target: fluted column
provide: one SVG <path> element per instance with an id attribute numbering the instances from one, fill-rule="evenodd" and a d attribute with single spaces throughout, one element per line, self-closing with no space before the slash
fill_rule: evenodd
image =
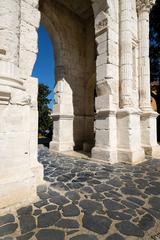
<path id="1" fill-rule="evenodd" d="M 131 21 L 132 15 L 131 10 L 131 1 L 125 0 L 121 0 L 120 3 L 120 107 L 125 107 L 132 106 L 132 42 Z"/>
<path id="2" fill-rule="evenodd" d="M 160 157 L 160 149 L 158 144 L 157 143 L 157 122 L 156 124 L 157 113 L 152 110 L 151 105 L 150 81 L 150 71 L 149 48 L 149 16 L 150 10 L 153 5 L 155 2 L 155 0 L 138 0 L 137 3 L 138 24 L 139 46 L 139 85 L 140 101 L 139 105 L 142 112 L 141 113 L 141 143 L 143 148 L 144 148 L 146 155 L 149 155 L 153 157 Z"/>
<path id="3" fill-rule="evenodd" d="M 150 69 L 149 50 L 149 13 L 154 1 L 155 0 L 141 0 L 137 1 L 138 23 L 139 35 L 139 75 L 140 95 L 140 109 L 143 111 L 151 111 L 151 101 L 150 82 Z"/>
<path id="4" fill-rule="evenodd" d="M 121 161 L 134 164 L 140 162 L 144 160 L 144 151 L 141 147 L 140 138 L 140 113 L 139 109 L 136 109 L 133 99 L 133 70 L 134 66 L 133 59 L 133 43 L 132 20 L 132 5 L 131 1 L 125 0 L 120 0 L 120 102 L 119 106 L 120 108 L 117 114 L 118 139 L 118 160 Z"/>

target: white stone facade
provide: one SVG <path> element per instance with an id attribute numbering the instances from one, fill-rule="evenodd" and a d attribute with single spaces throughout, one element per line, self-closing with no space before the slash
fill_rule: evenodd
<path id="1" fill-rule="evenodd" d="M 25 204 L 36 199 L 36 186 L 43 183 L 43 174 L 42 167 L 37 161 L 37 130 L 38 126 L 37 93 L 38 80 L 31 77 L 37 54 L 37 29 L 41 21 L 46 28 L 53 42 L 55 51 L 56 85 L 54 90 L 55 104 L 53 111 L 53 124 L 54 128 L 53 139 L 50 145 L 51 151 L 67 151 L 78 150 L 91 151 L 92 158 L 112 163 L 123 162 L 134 164 L 144 161 L 145 153 L 154 157 L 160 157 L 160 151 L 156 139 L 156 113 L 152 111 L 150 103 L 150 79 L 149 56 L 149 12 L 155 0 L 84 0 L 0 0 L 0 149 L 0 210 L 19 204 Z"/>

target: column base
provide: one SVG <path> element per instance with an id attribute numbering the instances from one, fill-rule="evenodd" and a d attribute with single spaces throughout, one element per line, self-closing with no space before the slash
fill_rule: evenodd
<path id="1" fill-rule="evenodd" d="M 121 162 L 127 163 L 130 164 L 137 164 L 142 162 L 145 161 L 145 154 L 143 150 L 144 149 L 135 150 L 137 151 L 133 150 L 133 151 L 129 149 L 118 149 L 118 161 Z"/>
<path id="2" fill-rule="evenodd" d="M 111 149 L 107 149 L 106 147 L 106 149 L 102 147 L 95 147 L 92 149 L 91 156 L 94 159 L 105 161 L 107 163 L 108 163 L 112 164 L 117 163 L 117 152 L 114 148 L 113 150 Z"/>
<path id="3" fill-rule="evenodd" d="M 135 164 L 143 162 L 145 159 L 145 155 L 144 150 L 141 146 L 141 141 L 140 134 L 141 136 L 140 125 L 140 110 L 138 109 L 126 107 L 127 108 L 120 109 L 117 114 L 118 135 L 118 162 L 124 162 L 130 164 Z"/>
<path id="4" fill-rule="evenodd" d="M 38 200 L 39 198 L 37 195 L 37 189 L 36 180 L 33 172 L 27 167 L 29 166 L 21 166 L 17 167 L 12 168 L 14 169 L 9 169 L 5 171 L 5 176 L 3 177 L 4 173 L 3 169 L 2 172 L 1 176 L 2 178 L 0 186 L 0 215 L 1 215 L 9 211 L 13 211 L 18 208 L 28 205 Z"/>
<path id="5" fill-rule="evenodd" d="M 49 147 L 50 151 L 53 152 L 62 152 L 73 151 L 73 147 L 74 145 L 73 143 L 65 142 L 59 142 L 51 141 Z"/>
<path id="6" fill-rule="evenodd" d="M 141 115 L 141 138 L 142 146 L 144 149 L 146 155 L 155 158 L 160 158 L 160 147 L 157 143 L 157 123 L 156 119 L 158 115 L 158 113 L 154 112 L 150 110 L 151 111 L 142 112 Z"/>
<path id="7" fill-rule="evenodd" d="M 151 156 L 153 158 L 160 159 L 160 145 L 157 144 L 156 146 L 143 146 L 146 156 Z"/>

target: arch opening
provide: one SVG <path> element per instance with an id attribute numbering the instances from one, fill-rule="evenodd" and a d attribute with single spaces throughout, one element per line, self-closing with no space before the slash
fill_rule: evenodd
<path id="1" fill-rule="evenodd" d="M 91 152 L 91 150 L 94 145 L 94 127 L 95 103 L 94 105 L 96 78 L 96 54 L 95 41 L 94 18 L 92 5 L 90 0 L 84 1 L 76 1 L 70 0 L 64 1 L 60 0 L 52 1 L 48 0 L 46 1 L 40 0 L 39 5 L 39 9 L 41 13 L 41 21 L 47 30 L 53 42 L 55 54 L 55 79 L 54 96 L 53 119 L 53 136 L 52 141 L 50 144 L 50 149 L 54 151 L 70 151 L 74 150 L 76 151 Z"/>

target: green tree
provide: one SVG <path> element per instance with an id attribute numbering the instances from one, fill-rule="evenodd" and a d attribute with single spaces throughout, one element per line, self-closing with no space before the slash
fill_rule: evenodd
<path id="1" fill-rule="evenodd" d="M 43 134 L 45 136 L 52 135 L 53 122 L 51 116 L 51 110 L 48 106 L 48 104 L 52 101 L 48 97 L 51 92 L 48 86 L 44 84 L 39 84 L 38 89 L 38 102 L 39 120 L 39 133 Z"/>

